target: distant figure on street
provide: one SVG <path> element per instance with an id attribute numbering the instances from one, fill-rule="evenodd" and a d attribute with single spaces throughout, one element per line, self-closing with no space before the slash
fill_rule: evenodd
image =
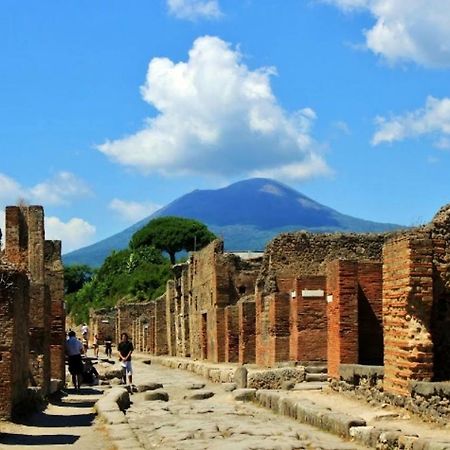
<path id="1" fill-rule="evenodd" d="M 81 328 L 82 336 L 84 340 L 85 338 L 87 342 L 88 339 L 89 329 L 86 323 L 84 323 Z"/>
<path id="2" fill-rule="evenodd" d="M 93 343 L 94 355 L 96 359 L 98 359 L 99 349 L 98 335 L 96 333 L 93 338 Z"/>
<path id="3" fill-rule="evenodd" d="M 112 356 L 112 340 L 111 336 L 108 335 L 105 339 L 105 352 L 108 359 L 110 359 Z"/>
<path id="4" fill-rule="evenodd" d="M 127 333 L 121 333 L 121 341 L 118 346 L 119 355 L 119 359 L 122 367 L 122 380 L 125 385 L 127 382 L 127 378 L 130 385 L 132 384 L 132 374 L 131 355 L 134 349 L 133 344 L 129 340 Z"/>
<path id="5" fill-rule="evenodd" d="M 81 356 L 84 352 L 83 344 L 76 338 L 75 332 L 71 330 L 68 334 L 69 338 L 65 341 L 65 351 L 68 358 L 68 365 L 69 371 L 72 377 L 72 381 L 73 385 L 76 390 L 80 389 L 83 371 L 83 364 Z"/>

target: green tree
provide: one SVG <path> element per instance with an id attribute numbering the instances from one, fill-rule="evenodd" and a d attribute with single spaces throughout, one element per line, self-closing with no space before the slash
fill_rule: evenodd
<path id="1" fill-rule="evenodd" d="M 80 290 L 83 286 L 83 285 L 91 280 L 94 274 L 94 269 L 87 265 L 83 264 L 74 264 L 76 265 L 64 266 L 64 281 L 65 293 L 68 294 L 74 293 Z"/>
<path id="2" fill-rule="evenodd" d="M 130 249 L 138 249 L 144 246 L 153 246 L 157 249 L 164 251 L 169 255 L 171 263 L 175 265 L 175 259 L 176 253 L 183 250 L 190 251 L 197 250 L 202 248 L 217 237 L 201 222 L 195 220 L 172 216 L 168 216 L 152 220 L 132 236 L 130 243 Z"/>

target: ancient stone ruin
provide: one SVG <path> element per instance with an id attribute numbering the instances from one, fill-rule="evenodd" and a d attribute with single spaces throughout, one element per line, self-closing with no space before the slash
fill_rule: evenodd
<path id="1" fill-rule="evenodd" d="M 45 240 L 44 221 L 44 212 L 42 206 L 11 206 L 6 208 L 5 248 L 0 254 L 0 329 L 3 337 L 0 352 L 0 419 L 10 419 L 16 410 L 21 408 L 30 396 L 30 386 L 42 396 L 49 394 L 52 388 L 51 379 L 65 381 L 64 352 L 65 328 L 64 293 L 64 276 L 61 258 L 61 242 Z"/>
<path id="2" fill-rule="evenodd" d="M 315 234 L 304 232 L 284 233 L 274 239 L 260 258 L 244 260 L 235 255 L 224 253 L 222 241 L 215 241 L 202 250 L 191 254 L 187 262 L 174 266 L 174 277 L 167 285 L 166 293 L 154 302 L 118 305 L 116 312 L 116 336 L 123 331 L 129 332 L 139 349 L 157 355 L 169 355 L 221 363 L 256 364 L 263 367 L 275 367 L 288 360 L 298 365 L 323 362 L 328 368 L 328 376 L 334 388 L 374 400 L 404 405 L 415 412 L 437 418 L 450 416 L 450 408 L 441 406 L 450 400 L 450 243 L 450 205 L 440 211 L 429 225 L 388 234 Z"/>

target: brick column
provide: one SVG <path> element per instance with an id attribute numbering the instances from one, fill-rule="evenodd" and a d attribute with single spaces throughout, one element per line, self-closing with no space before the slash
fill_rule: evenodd
<path id="1" fill-rule="evenodd" d="M 0 419 L 9 420 L 15 407 L 22 403 L 26 398 L 29 375 L 29 366 L 28 361 L 29 357 L 28 336 L 29 283 L 26 274 L 10 268 L 5 268 L 0 265 L 0 328 L 2 332 L 2 338 L 0 348 Z"/>
<path id="2" fill-rule="evenodd" d="M 432 259 L 433 251 L 432 242 L 428 234 L 417 234 L 393 239 L 386 243 L 383 250 L 383 296 L 384 342 L 385 351 L 384 358 L 385 371 L 384 382 L 384 391 L 402 395 L 409 394 L 408 384 L 410 380 L 429 381 L 433 378 L 433 345 L 430 329 L 431 316 L 433 301 L 433 268 Z"/>
<path id="3" fill-rule="evenodd" d="M 239 318 L 239 364 L 255 363 L 256 359 L 256 307 L 255 302 L 238 302 Z"/>
<path id="4" fill-rule="evenodd" d="M 327 348 L 328 360 L 328 373 L 330 377 L 339 378 L 339 368 L 340 364 L 358 364 L 358 296 L 357 263 L 353 261 L 334 260 L 327 265 L 327 300 L 328 344 Z"/>
<path id="5" fill-rule="evenodd" d="M 225 362 L 237 362 L 239 359 L 239 311 L 237 305 L 230 305 L 225 308 Z"/>
<path id="6" fill-rule="evenodd" d="M 165 297 L 161 297 L 155 300 L 155 355 L 166 355 L 168 352 L 167 325 L 166 316 L 166 306 Z"/>
<path id="7" fill-rule="evenodd" d="M 61 258 L 61 241 L 51 241 L 47 240 L 45 243 L 45 278 L 46 294 L 49 298 L 51 314 L 50 319 L 50 373 L 52 378 L 59 379 L 65 382 L 65 320 L 64 297 L 64 270 Z"/>

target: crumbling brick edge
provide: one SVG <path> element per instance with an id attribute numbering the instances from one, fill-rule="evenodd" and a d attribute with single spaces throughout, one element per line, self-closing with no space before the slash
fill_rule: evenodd
<path id="1" fill-rule="evenodd" d="M 130 399 L 128 389 L 120 387 L 115 387 L 110 390 L 100 399 L 96 403 L 94 408 L 99 418 L 106 426 L 106 430 L 112 443 L 117 450 L 133 449 L 142 448 L 142 447 L 128 422 L 125 412 L 130 405 Z"/>

